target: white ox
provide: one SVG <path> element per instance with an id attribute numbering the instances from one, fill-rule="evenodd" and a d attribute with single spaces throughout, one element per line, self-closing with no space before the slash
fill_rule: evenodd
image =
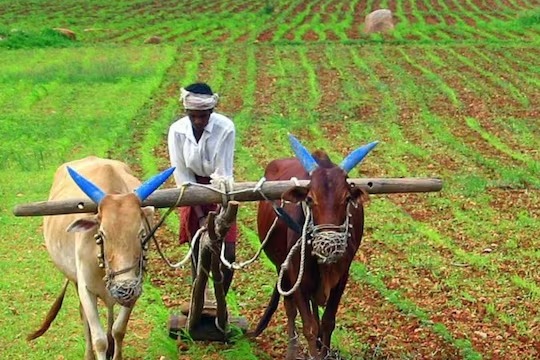
<path id="1" fill-rule="evenodd" d="M 174 168 L 169 169 L 153 177 L 142 185 L 127 165 L 119 161 L 90 157 L 62 165 L 57 169 L 48 200 L 59 200 L 82 198 L 85 194 L 99 206 L 97 214 L 75 214 L 48 216 L 44 218 L 44 235 L 47 249 L 54 263 L 67 278 L 62 291 L 52 307 L 40 329 L 27 337 L 30 341 L 45 333 L 56 316 L 61 306 L 68 285 L 71 280 L 76 286 L 80 301 L 80 312 L 84 325 L 86 342 L 85 359 L 106 359 L 112 356 L 114 360 L 122 360 L 122 344 L 130 314 L 141 290 L 144 267 L 145 238 L 150 231 L 154 209 L 150 207 L 141 208 L 142 201 L 158 188 L 171 174 Z M 107 334 L 102 328 L 97 307 L 97 298 L 101 298 L 108 308 Z M 116 303 L 122 305 L 118 317 L 114 318 L 113 308 Z"/>

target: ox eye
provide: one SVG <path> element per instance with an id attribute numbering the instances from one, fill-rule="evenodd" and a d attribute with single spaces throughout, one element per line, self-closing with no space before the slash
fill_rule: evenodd
<path id="1" fill-rule="evenodd" d="M 306 197 L 305 201 L 307 205 L 312 205 L 314 202 L 313 198 L 310 196 L 306 196 Z"/>

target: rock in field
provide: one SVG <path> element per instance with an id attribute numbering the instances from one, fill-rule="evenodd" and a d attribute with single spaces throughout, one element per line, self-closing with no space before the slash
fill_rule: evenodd
<path id="1" fill-rule="evenodd" d="M 392 11 L 388 9 L 380 9 L 372 12 L 366 16 L 365 21 L 365 25 L 364 32 L 368 34 L 372 33 L 381 32 L 386 32 L 390 31 L 394 29 L 393 16 Z"/>
<path id="2" fill-rule="evenodd" d="M 162 42 L 162 38 L 158 36 L 151 36 L 145 40 L 144 43 L 147 44 L 158 44 Z"/>

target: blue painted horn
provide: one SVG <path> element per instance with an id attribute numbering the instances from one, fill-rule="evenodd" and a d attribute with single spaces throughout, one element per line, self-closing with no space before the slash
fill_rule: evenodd
<path id="1" fill-rule="evenodd" d="M 68 165 L 67 170 L 74 181 L 79 187 L 94 203 L 99 204 L 106 194 L 97 186 L 70 167 Z M 168 179 L 168 178 L 174 171 L 176 167 L 172 167 L 156 175 L 148 180 L 134 191 L 138 198 L 143 201 Z"/>
<path id="2" fill-rule="evenodd" d="M 356 149 L 353 151 L 340 163 L 339 167 L 348 173 L 364 159 L 367 155 L 378 143 L 378 141 L 375 141 Z"/>
<path id="3" fill-rule="evenodd" d="M 310 174 L 318 167 L 318 164 L 310 153 L 292 134 L 289 134 L 289 140 L 294 152 L 296 156 L 300 161 L 305 170 Z"/>
<path id="4" fill-rule="evenodd" d="M 176 167 L 172 167 L 156 175 L 148 180 L 135 190 L 136 194 L 142 202 L 166 181 L 174 171 Z"/>
<path id="5" fill-rule="evenodd" d="M 77 172 L 72 168 L 68 166 L 67 168 L 68 172 L 74 181 L 79 187 L 94 203 L 99 204 L 105 195 L 105 193 L 97 186 L 88 180 Z"/>

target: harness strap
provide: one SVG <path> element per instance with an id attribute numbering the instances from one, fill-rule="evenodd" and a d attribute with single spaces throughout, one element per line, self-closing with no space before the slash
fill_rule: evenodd
<path id="1" fill-rule="evenodd" d="M 281 218 L 289 228 L 296 232 L 297 234 L 301 234 L 302 232 L 302 227 L 287 213 L 283 207 L 279 207 L 272 202 L 272 205 L 275 212 L 277 216 Z"/>
<path id="2" fill-rule="evenodd" d="M 302 234 L 302 226 L 291 217 L 285 210 L 282 206 L 277 206 L 276 203 L 268 198 L 261 189 L 266 179 L 265 177 L 262 177 L 256 185 L 253 191 L 258 191 L 263 198 L 270 203 L 272 207 L 277 216 L 284 221 L 287 226 L 298 234 Z M 297 184 L 298 184 L 298 180 L 294 176 L 291 180 Z"/>

